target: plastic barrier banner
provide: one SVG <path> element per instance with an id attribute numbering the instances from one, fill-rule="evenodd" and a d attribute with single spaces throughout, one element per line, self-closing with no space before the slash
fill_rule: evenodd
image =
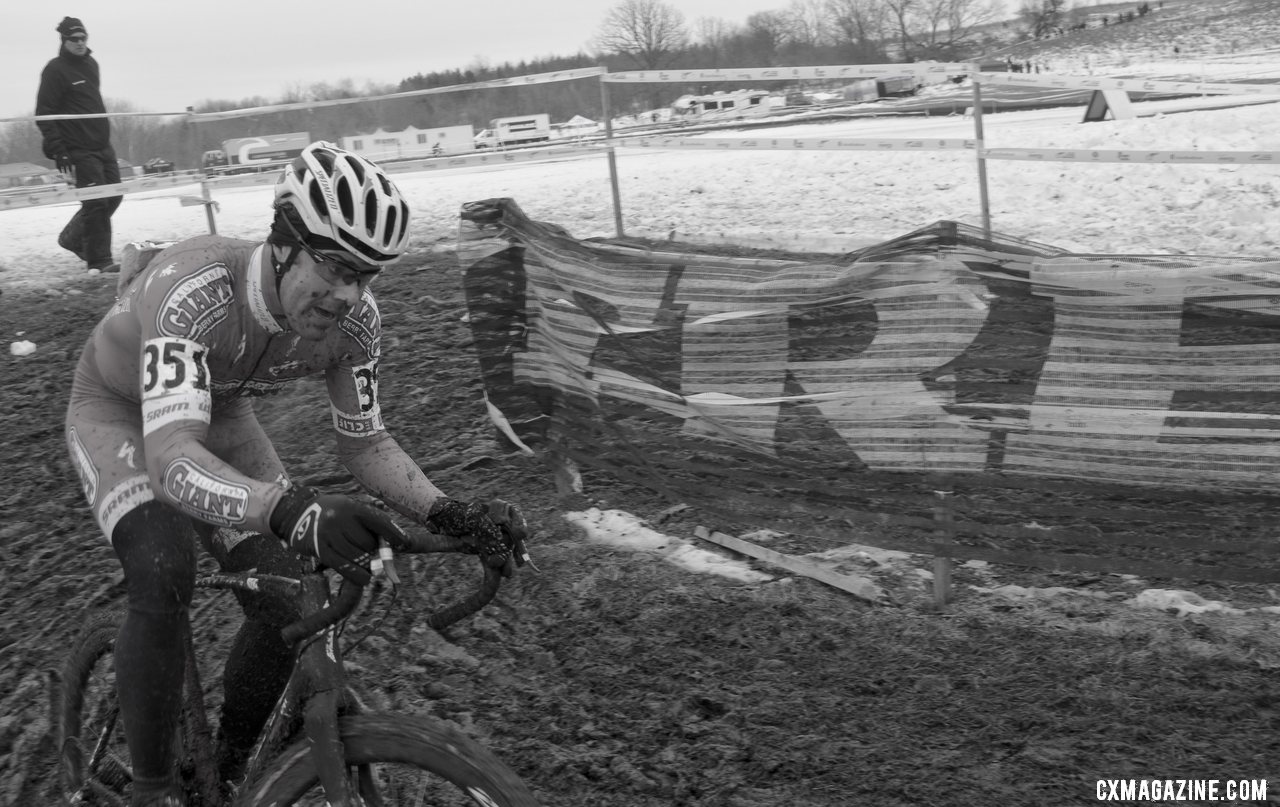
<path id="1" fill-rule="evenodd" d="M 736 256 L 726 247 L 694 251 L 576 240 L 554 225 L 530 221 L 510 199 L 465 205 L 460 230 L 470 316 L 490 401 L 528 445 L 551 443 L 643 467 L 650 447 L 665 446 L 664 456 L 700 456 L 728 471 L 745 461 L 757 476 L 793 467 L 844 469 L 843 473 L 920 472 L 1065 479 L 1194 488 L 1268 491 L 1280 481 L 1280 263 L 1253 259 L 1168 256 L 1083 255 L 945 222 L 828 261 Z"/>

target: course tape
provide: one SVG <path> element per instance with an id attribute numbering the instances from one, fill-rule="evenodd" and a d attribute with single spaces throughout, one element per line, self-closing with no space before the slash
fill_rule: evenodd
<path id="1" fill-rule="evenodd" d="M 1084 76 L 1041 74 L 979 73 L 973 75 L 981 83 L 1073 89 L 1122 90 L 1130 92 L 1155 92 L 1181 94 L 1210 94 L 1276 96 L 1280 101 L 1280 84 L 1251 84 L 1148 80 L 1140 78 L 1104 78 Z"/>
<path id="2" fill-rule="evenodd" d="M 708 70 L 661 70 L 608 73 L 601 76 L 601 80 L 607 83 L 701 82 L 720 81 L 833 79 L 870 78 L 907 75 L 918 76 L 967 74 L 975 71 L 975 65 L 968 63 L 926 63 L 903 64 L 847 65 L 712 69 Z"/>
<path id="3" fill-rule="evenodd" d="M 1061 162 L 1114 163 L 1171 163 L 1208 165 L 1261 164 L 1280 165 L 1280 152 L 1188 151 L 1079 150 L 1027 149 L 1002 148 L 998 149 L 979 149 L 980 156 L 986 159 Z"/>
<path id="4" fill-rule="evenodd" d="M 642 137 L 617 141 L 623 147 L 671 149 L 786 150 L 873 150 L 877 151 L 898 150 L 916 151 L 927 150 L 974 150 L 978 142 L 973 139 L 879 139 L 871 140 L 836 138 L 734 138 L 718 137 L 696 138 L 660 137 Z"/>
<path id="5" fill-rule="evenodd" d="M 65 203 L 130 194 L 172 187 L 198 184 L 199 177 L 179 175 L 138 179 L 116 184 L 59 190 L 49 190 L 33 187 L 32 192 L 0 196 L 0 210 L 6 210 Z"/>
<path id="6" fill-rule="evenodd" d="M 182 116 L 193 122 L 223 120 L 275 112 L 294 111 L 353 104 L 412 98 L 420 96 L 481 89 L 516 87 L 573 80 L 598 76 L 604 74 L 604 67 L 594 67 L 535 74 L 373 96 L 364 96 L 261 106 L 215 112 L 197 113 L 192 111 L 151 113 L 115 112 L 88 114 L 28 116 L 0 118 L 0 123 L 104 117 L 148 116 L 153 117 Z"/>
<path id="7" fill-rule="evenodd" d="M 473 90 L 518 87 L 574 80 L 599 76 L 605 72 L 603 67 L 591 67 L 452 85 L 383 95 L 335 99 L 324 101 L 310 101 L 232 110 L 215 113 L 198 113 L 191 116 L 195 122 L 227 119 L 267 113 L 310 109 L 356 103 L 377 102 L 412 98 L 421 96 Z"/>
<path id="8" fill-rule="evenodd" d="M 866 140 L 835 138 L 719 138 L 642 137 L 617 141 L 617 145 L 626 148 L 756 150 L 871 150 L 875 151 L 976 150 L 984 159 L 1057 162 L 1122 163 L 1169 163 L 1210 165 L 1253 164 L 1280 165 L 1280 152 L 1090 150 L 979 148 L 977 139 L 886 139 Z"/>

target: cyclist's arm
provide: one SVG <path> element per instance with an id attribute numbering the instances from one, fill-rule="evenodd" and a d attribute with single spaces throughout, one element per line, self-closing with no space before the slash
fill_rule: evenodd
<path id="1" fill-rule="evenodd" d="M 213 261 L 193 271 L 178 271 L 152 280 L 143 296 L 136 300 L 140 323 L 138 379 L 146 469 L 157 497 L 185 513 L 204 522 L 270 534 L 269 518 L 283 491 L 278 485 L 249 478 L 215 455 L 206 445 L 213 408 L 208 357 L 212 335 L 224 317 L 233 292 L 231 274 L 223 264 Z"/>
<path id="2" fill-rule="evenodd" d="M 446 495 L 430 481 L 417 464 L 384 428 L 378 399 L 377 358 L 355 366 L 339 366 L 328 371 L 326 377 L 336 437 L 338 458 L 364 488 L 398 512 L 419 523 L 425 523 L 431 504 Z M 371 352 L 377 353 L 376 345 Z"/>

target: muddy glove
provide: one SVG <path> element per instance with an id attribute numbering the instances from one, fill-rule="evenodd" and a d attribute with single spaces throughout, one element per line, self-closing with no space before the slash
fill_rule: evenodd
<path id="1" fill-rule="evenodd" d="M 345 496 L 321 494 L 310 488 L 297 488 L 287 490 L 269 519 L 272 531 L 298 553 L 315 557 L 324 565 L 337 571 L 345 578 L 358 585 L 366 585 L 371 575 L 368 566 L 371 555 L 377 552 L 380 539 L 386 540 L 393 548 L 403 548 L 407 540 L 404 534 L 385 513 Z"/>
<path id="2" fill-rule="evenodd" d="M 431 530 L 453 537 L 467 539 L 473 553 L 480 555 L 488 566 L 502 569 L 504 576 L 510 577 L 513 571 L 512 551 L 518 541 L 523 539 L 527 533 L 527 525 L 518 508 L 502 500 L 495 499 L 487 506 L 478 502 L 466 503 L 451 499 L 440 499 L 432 507 L 426 525 Z"/>

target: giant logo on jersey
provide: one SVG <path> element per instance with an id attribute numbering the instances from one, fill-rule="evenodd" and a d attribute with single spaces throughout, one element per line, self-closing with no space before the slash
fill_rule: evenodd
<path id="1" fill-rule="evenodd" d="M 219 262 L 205 267 L 175 285 L 166 295 L 157 314 L 157 330 L 163 335 L 183 337 L 199 341 L 227 316 L 233 293 L 232 277 L 226 266 Z"/>
<path id="2" fill-rule="evenodd" d="M 162 479 L 163 488 L 171 499 L 184 511 L 207 522 L 222 526 L 242 525 L 246 520 L 250 493 L 248 486 L 232 482 L 205 471 L 189 459 L 180 457 L 174 460 L 165 468 Z"/>
<path id="3" fill-rule="evenodd" d="M 340 329 L 359 343 L 368 358 L 378 358 L 380 350 L 380 336 L 381 332 L 379 311 L 372 296 L 366 292 L 362 295 L 361 303 L 352 309 L 339 323 Z"/>

